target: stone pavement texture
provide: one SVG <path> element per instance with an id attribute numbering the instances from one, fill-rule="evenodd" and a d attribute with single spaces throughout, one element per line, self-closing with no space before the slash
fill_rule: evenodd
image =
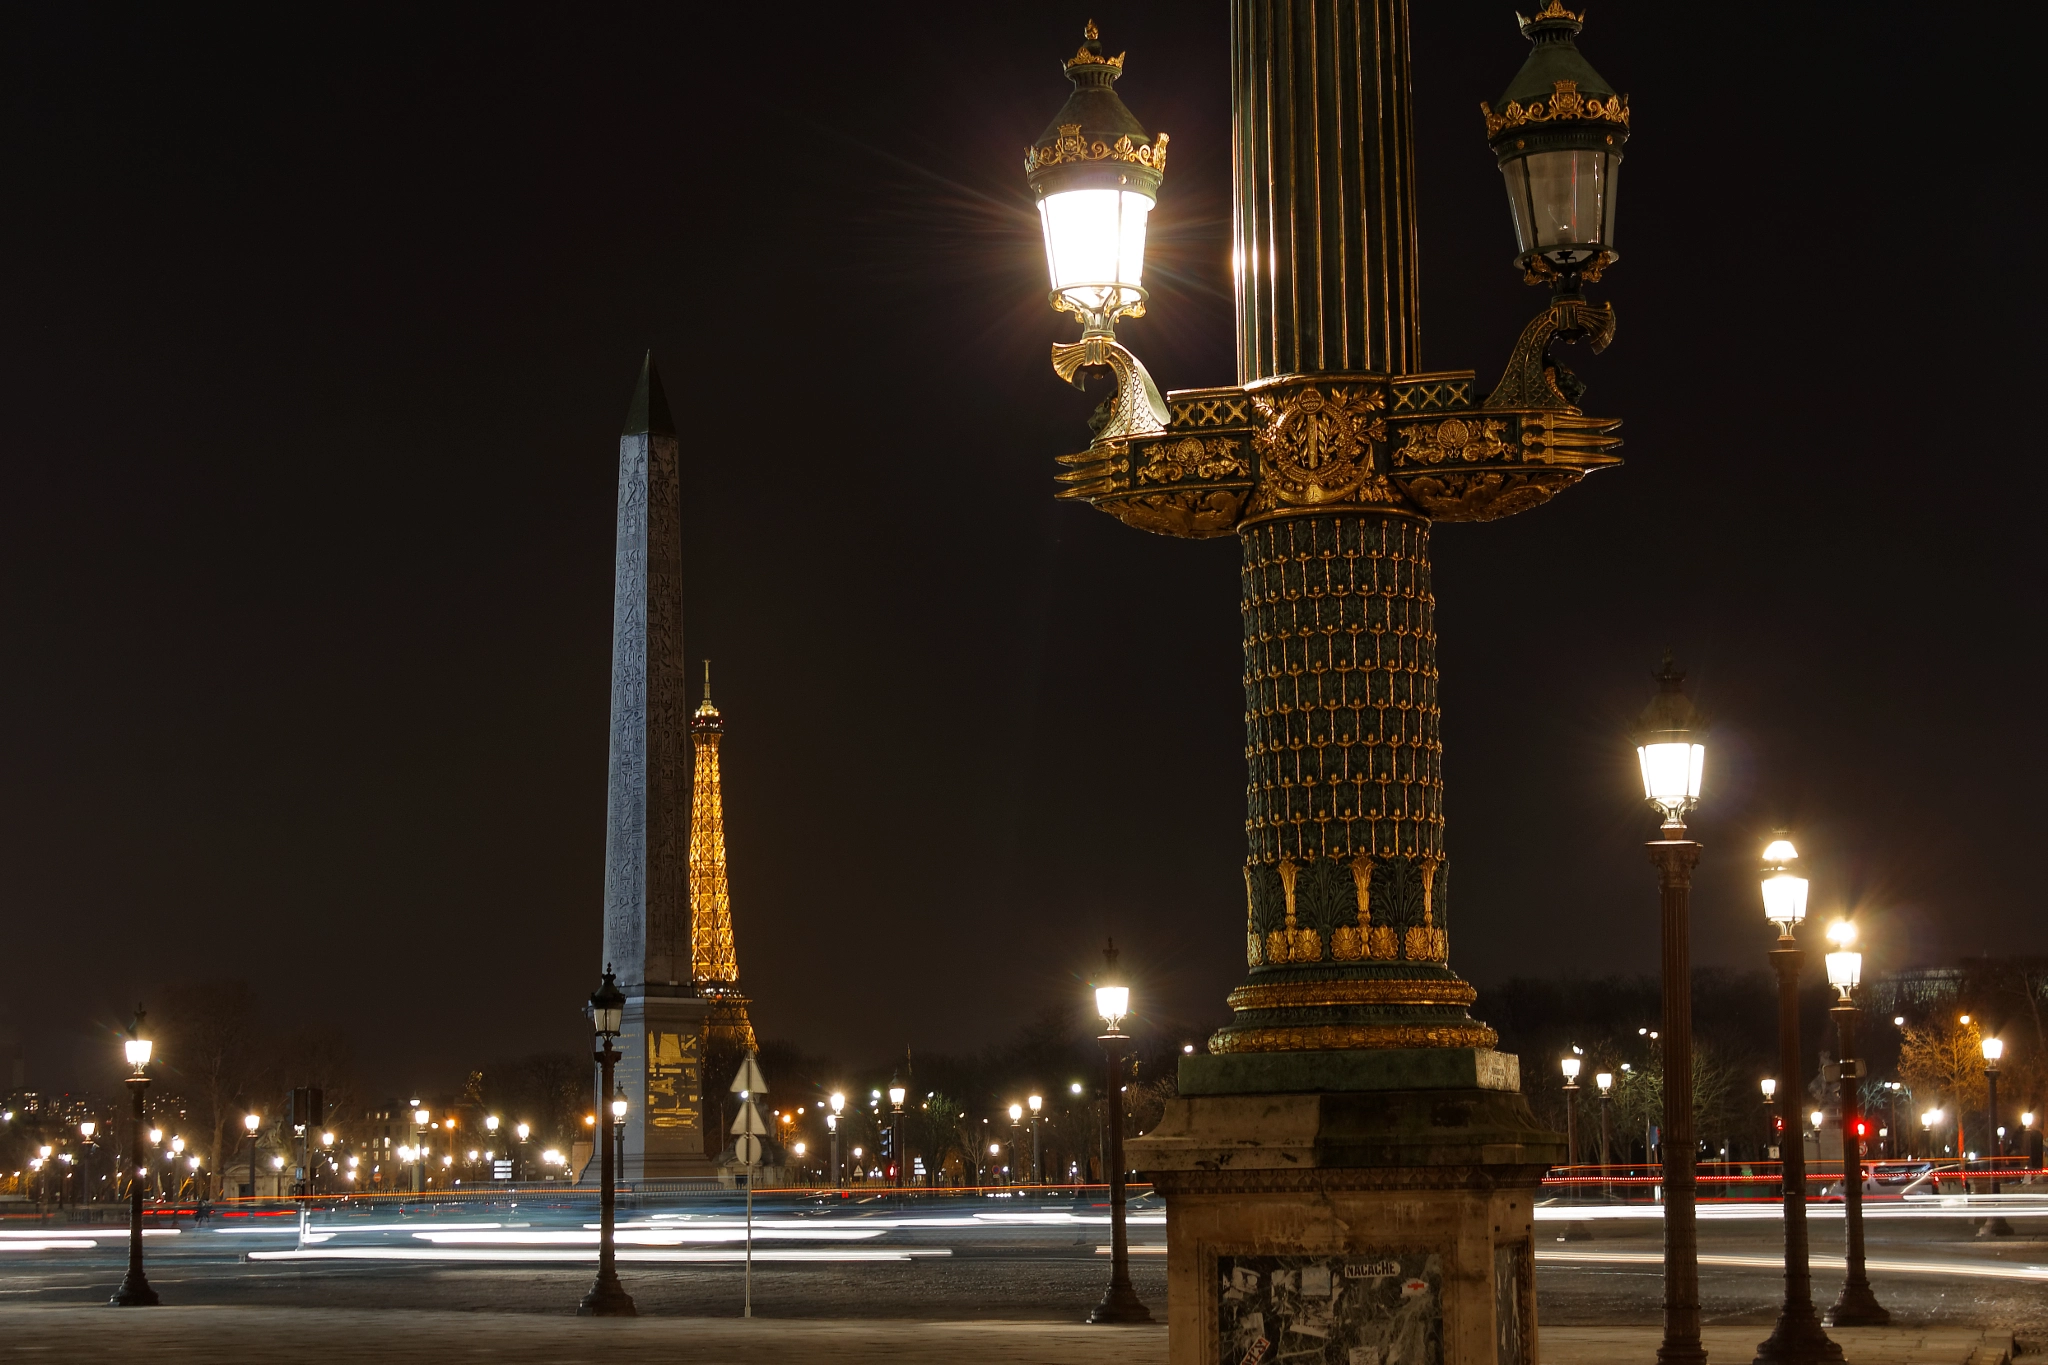
<path id="1" fill-rule="evenodd" d="M 793 1360 L 904 1365 L 1078 1365 L 1163 1365 L 1167 1355 L 1164 1326 L 1106 1328 L 1043 1322 L 854 1321 L 652 1317 L 607 1321 L 535 1314 L 221 1307 L 102 1308 L 9 1306 L 0 1309 L 0 1359 L 141 1359 L 156 1365 L 219 1361 L 250 1365 L 308 1360 L 375 1360 L 392 1365 L 449 1365 L 460 1360 L 606 1365 L 633 1359 L 689 1359 L 693 1365 L 783 1365 Z M 2011 1336 L 1957 1328 L 1840 1330 L 1849 1365 L 2001 1365 Z M 1542 1331 L 1546 1365 L 1651 1365 L 1660 1335 L 1651 1327 L 1559 1327 Z M 1710 1359 L 1720 1365 L 1750 1362 L 1760 1335 L 1755 1327 L 1707 1329 Z"/>

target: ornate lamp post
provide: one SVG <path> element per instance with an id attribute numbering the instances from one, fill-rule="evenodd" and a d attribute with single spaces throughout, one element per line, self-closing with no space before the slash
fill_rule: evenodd
<path id="1" fill-rule="evenodd" d="M 1766 1109 L 1768 1141 L 1766 1154 L 1772 1159 L 1777 1159 L 1781 1133 L 1781 1124 L 1778 1117 L 1775 1096 L 1777 1085 L 1776 1078 L 1761 1079 L 1760 1087 Z"/>
<path id="2" fill-rule="evenodd" d="M 1009 1183 L 1014 1185 L 1026 1183 L 1018 1178 L 1017 1165 L 1017 1147 L 1021 1132 L 1024 1110 L 1021 1104 L 1013 1103 L 1007 1108 L 1012 1126 L 1009 1154 Z"/>
<path id="3" fill-rule="evenodd" d="M 629 1108 L 629 1101 L 623 1089 L 615 1089 L 610 1105 L 612 1117 L 612 1131 L 616 1165 L 614 1170 L 623 1172 L 625 1162 L 624 1157 L 625 1121 Z"/>
<path id="4" fill-rule="evenodd" d="M 1234 0 L 1231 48 L 1238 382 L 1163 395 L 1113 328 L 1145 310 L 1144 232 L 1163 185 L 1167 138 L 1147 131 L 1113 89 L 1126 67 L 1092 28 L 1065 67 L 1074 91 L 1025 155 L 1025 176 L 1042 215 L 1051 306 L 1079 318 L 1079 336 L 1051 348 L 1057 376 L 1100 393 L 1086 448 L 1060 456 L 1062 493 L 1142 530 L 1184 538 L 1239 537 L 1247 764 L 1246 981 L 1230 994 L 1231 1023 L 1180 1062 L 1180 1094 L 1131 1154 L 1170 1206 L 1203 1209 L 1201 1226 L 1168 1216 L 1169 1283 L 1196 1286 L 1218 1270 L 1203 1248 L 1231 1244 L 1247 1278 L 1270 1256 L 1367 1254 L 1395 1199 L 1426 1203 L 1441 1233 L 1403 1253 L 1402 1277 L 1424 1283 L 1452 1365 L 1519 1351 L 1534 1356 L 1533 1199 L 1561 1144 L 1527 1109 L 1516 1063 L 1494 1051 L 1497 1035 L 1468 1012 L 1477 993 L 1449 967 L 1441 734 L 1429 543 L 1433 522 L 1491 520 L 1534 508 L 1616 458 L 1615 420 L 1585 415 L 1561 343 L 1608 344 L 1615 316 L 1582 292 L 1612 260 L 1612 179 L 1629 132 L 1628 106 L 1575 49 L 1581 21 L 1555 0 L 1521 27 L 1534 50 L 1482 122 L 1507 186 L 1521 275 L 1554 291 L 1522 333 L 1499 379 L 1421 366 L 1407 0 Z M 1240 1294 L 1224 1321 L 1181 1292 L 1168 1316 L 1172 1360 L 1209 1359 L 1260 1311 Z"/>
<path id="5" fill-rule="evenodd" d="M 1987 1163 L 1990 1172 L 1989 1193 L 1994 1196 L 2001 1194 L 1997 1161 L 2003 1154 L 2003 1133 L 1997 1096 L 1998 1064 L 2002 1057 L 2003 1043 L 1997 1036 L 1982 1039 L 1981 1048 L 1984 1059 L 1987 1084 L 1987 1149 L 1990 1159 Z M 1978 1236 L 2012 1236 L 2014 1230 L 1996 1209 L 1979 1228 Z"/>
<path id="6" fill-rule="evenodd" d="M 1830 926 L 1827 936 L 1837 949 L 1825 956 L 1828 982 L 1838 993 L 1838 1001 L 1831 1011 L 1836 1029 L 1841 1080 L 1840 1127 L 1843 1150 L 1842 1172 L 1847 1273 L 1839 1298 L 1827 1316 L 1826 1323 L 1833 1326 L 1884 1326 L 1890 1323 L 1890 1315 L 1875 1299 L 1866 1273 L 1862 1199 L 1863 1176 L 1862 1153 L 1865 1124 L 1862 1117 L 1859 1084 L 1864 1068 L 1858 1054 L 1855 1028 L 1858 1012 L 1852 996 L 1860 981 L 1862 955 L 1854 949 L 1856 927 L 1845 919 Z"/>
<path id="7" fill-rule="evenodd" d="M 1663 816 L 1659 839 L 1648 844 L 1651 860 L 1660 872 L 1663 1012 L 1660 1033 L 1664 1096 L 1663 1181 L 1665 1196 L 1665 1335 L 1658 1354 L 1659 1365 L 1699 1365 L 1706 1357 L 1700 1339 L 1696 1212 L 1696 1139 L 1694 1130 L 1689 972 L 1689 896 L 1691 877 L 1701 846 L 1688 838 L 1683 817 L 1696 805 L 1701 791 L 1705 749 L 1699 738 L 1700 718 L 1683 690 L 1684 676 L 1668 655 L 1657 677 L 1659 690 L 1640 720 L 1637 751 L 1646 800 Z"/>
<path id="8" fill-rule="evenodd" d="M 153 1053 L 153 1042 L 143 1032 L 145 1013 L 139 1005 L 123 1050 L 133 1073 L 125 1080 L 132 1097 L 133 1155 L 129 1164 L 130 1192 L 129 1264 L 125 1276 L 108 1303 L 112 1306 L 154 1306 L 161 1302 L 144 1273 L 142 1223 L 143 1192 L 150 1173 L 144 1099 L 150 1081 L 146 1069 Z"/>
<path id="9" fill-rule="evenodd" d="M 1785 1299 L 1772 1335 L 1758 1346 L 1758 1365 L 1801 1365 L 1842 1360 L 1841 1348 L 1826 1336 L 1812 1306 L 1806 1204 L 1803 1136 L 1788 1130 L 1780 1147 L 1785 1235 Z M 1783 1079 L 1802 1075 L 1797 990 L 1803 955 L 1792 932 L 1804 919 L 1809 883 L 1789 870 L 1798 855 L 1791 841 L 1780 838 L 1765 848 L 1762 893 L 1767 920 L 1779 928 L 1779 940 L 1769 956 L 1779 982 L 1780 1069 Z"/>
<path id="10" fill-rule="evenodd" d="M 595 1283 L 578 1305 L 579 1316 L 635 1316 L 636 1304 L 617 1279 L 615 1260 L 615 1187 L 616 1171 L 613 1138 L 614 1119 L 612 1107 L 603 1105 L 604 1131 L 597 1135 L 600 1158 L 601 1206 L 598 1268 Z M 588 1004 L 598 1047 L 596 1056 L 601 1068 L 601 1095 L 614 1090 L 614 1069 L 621 1056 L 612 1041 L 619 1035 L 626 1000 L 609 965 Z M 521 1141 L 525 1141 L 526 1125 L 520 1125 Z"/>
<path id="11" fill-rule="evenodd" d="M 1149 1311 L 1136 1295 L 1129 1276 L 1126 1216 L 1126 1185 L 1121 1093 L 1122 1088 L 1124 1045 L 1130 1040 L 1120 1027 L 1129 1012 L 1130 989 L 1121 982 L 1116 966 L 1118 954 L 1111 939 L 1104 950 L 1105 970 L 1095 992 L 1097 1011 L 1106 1025 L 1101 1037 L 1106 1063 L 1107 1150 L 1112 1239 L 1112 1278 L 1102 1300 L 1090 1311 L 1088 1322 L 1099 1324 L 1141 1323 L 1153 1321 Z"/>

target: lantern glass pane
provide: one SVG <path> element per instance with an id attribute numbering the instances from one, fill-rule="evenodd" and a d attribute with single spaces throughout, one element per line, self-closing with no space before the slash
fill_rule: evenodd
<path id="1" fill-rule="evenodd" d="M 1051 287 L 1085 307 L 1099 310 L 1119 293 L 1119 285 L 1135 289 L 1142 284 L 1146 223 L 1153 202 L 1143 194 L 1121 189 L 1076 189 L 1046 196 L 1039 202 Z"/>
<path id="2" fill-rule="evenodd" d="M 1860 979 L 1861 954 L 1853 951 L 1828 953 L 1825 958 L 1828 984 L 1839 992 L 1854 990 Z"/>
<path id="3" fill-rule="evenodd" d="M 1112 1028 L 1123 1018 L 1128 1009 L 1129 991 L 1125 986 L 1104 986 L 1096 988 L 1097 1011 Z"/>
<path id="4" fill-rule="evenodd" d="M 1704 746 L 1680 741 L 1651 743 L 1639 746 L 1639 758 L 1647 799 L 1669 811 L 1678 812 L 1698 798 L 1703 771 Z"/>
<path id="5" fill-rule="evenodd" d="M 1782 925 L 1794 925 L 1803 921 L 1807 900 L 1808 880 L 1782 870 L 1764 879 L 1762 883 L 1762 891 L 1767 921 Z"/>
<path id="6" fill-rule="evenodd" d="M 1612 247 L 1614 184 L 1619 158 L 1609 152 L 1579 149 L 1562 149 L 1532 153 L 1511 161 L 1502 168 L 1522 252 L 1585 254 L 1570 249 Z"/>

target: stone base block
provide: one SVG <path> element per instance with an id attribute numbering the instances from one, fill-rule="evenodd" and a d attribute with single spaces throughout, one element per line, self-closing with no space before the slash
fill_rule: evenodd
<path id="1" fill-rule="evenodd" d="M 1129 1144 L 1132 1165 L 1162 1193 L 1167 1207 L 1169 1359 L 1176 1365 L 1246 1365 L 1289 1360 L 1365 1365 L 1527 1365 L 1537 1359 L 1534 1281 L 1534 1207 L 1543 1174 L 1562 1154 L 1562 1139 L 1538 1125 L 1519 1092 L 1472 1088 L 1198 1095 L 1172 1100 L 1159 1126 Z"/>
<path id="2" fill-rule="evenodd" d="M 650 987 L 647 994 L 628 996 L 618 1047 L 623 1055 L 614 1081 L 628 1099 L 622 1179 L 629 1181 L 717 1177 L 717 1164 L 705 1154 L 702 1062 L 709 1002 L 692 994 L 656 995 Z"/>

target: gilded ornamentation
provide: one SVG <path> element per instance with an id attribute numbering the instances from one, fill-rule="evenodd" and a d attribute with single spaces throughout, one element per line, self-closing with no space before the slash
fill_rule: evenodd
<path id="1" fill-rule="evenodd" d="M 1129 526 L 1149 532 L 1185 538 L 1210 538 L 1230 533 L 1237 525 L 1246 490 L 1222 488 L 1191 488 L 1177 491 L 1148 494 L 1102 502 L 1102 508 Z"/>
<path id="2" fill-rule="evenodd" d="M 1584 476 L 1580 470 L 1527 472 L 1494 470 L 1444 472 L 1404 480 L 1403 490 L 1436 521 L 1485 521 L 1503 518 L 1539 506 Z"/>
<path id="3" fill-rule="evenodd" d="M 1256 911 L 1253 890 L 1251 869 L 1248 865 L 1244 870 L 1247 908 L 1247 967 L 1256 968 L 1263 964 L 1263 950 L 1256 924 Z"/>
<path id="4" fill-rule="evenodd" d="M 1524 28 L 1536 22 L 1559 19 L 1583 23 L 1583 13 L 1574 13 L 1565 9 L 1560 0 L 1550 0 L 1548 8 L 1520 21 Z M 1091 20 L 1088 35 L 1091 39 L 1095 37 Z"/>
<path id="5" fill-rule="evenodd" d="M 1188 395 L 1171 402 L 1172 424 L 1175 428 L 1221 426 L 1241 426 L 1249 424 L 1252 420 L 1250 399 L 1240 392 L 1214 397 Z"/>
<path id="6" fill-rule="evenodd" d="M 1489 140 L 1507 129 L 1534 123 L 1564 121 L 1609 122 L 1624 128 L 1629 126 L 1630 116 L 1626 96 L 1617 94 L 1604 100 L 1579 94 L 1576 81 L 1558 80 L 1553 82 L 1553 94 L 1548 104 L 1539 99 L 1526 106 L 1511 100 L 1504 111 L 1496 114 L 1488 102 L 1482 100 L 1481 108 Z"/>
<path id="7" fill-rule="evenodd" d="M 1119 137 L 1113 144 L 1084 136 L 1080 124 L 1061 124 L 1054 140 L 1048 144 L 1027 148 L 1025 167 L 1027 174 L 1056 165 L 1114 160 L 1139 165 L 1164 173 L 1169 135 L 1161 131 L 1150 145 L 1135 142 L 1127 135 Z M 1104 61 L 1104 65 L 1121 66 L 1120 57 Z"/>
<path id="8" fill-rule="evenodd" d="M 1097 444 L 1084 452 L 1055 457 L 1059 463 L 1070 466 L 1069 471 L 1055 476 L 1056 481 L 1070 486 L 1055 495 L 1060 498 L 1084 498 L 1093 501 L 1127 491 L 1130 485 L 1130 459 L 1127 441 L 1115 440 Z"/>
<path id="9" fill-rule="evenodd" d="M 1492 1049 L 1498 1042 L 1497 1032 L 1477 1021 L 1434 1025 L 1322 1025 L 1227 1028 L 1212 1036 L 1208 1044 L 1211 1054 L 1254 1052 L 1355 1049 L 1465 1048 Z"/>
<path id="10" fill-rule="evenodd" d="M 1095 334 L 1070 343 L 1055 343 L 1052 348 L 1052 365 L 1059 377 L 1072 384 L 1082 367 L 1103 366 L 1113 371 L 1118 390 L 1111 404 L 1107 423 L 1095 434 L 1095 446 L 1126 437 L 1164 433 L 1171 414 L 1148 372 L 1132 353 L 1109 336 Z"/>
<path id="11" fill-rule="evenodd" d="M 1357 925 L 1337 928 L 1332 937 L 1332 956 L 1340 960 L 1387 960 L 1397 957 L 1397 942 L 1394 930 L 1388 925 L 1373 926 L 1371 915 L 1371 882 L 1374 860 L 1370 855 L 1361 854 L 1351 862 L 1357 908 Z"/>
<path id="12" fill-rule="evenodd" d="M 1447 409 L 1462 409 L 1470 406 L 1470 392 L 1473 379 L 1471 372 L 1462 372 L 1456 375 L 1439 379 L 1396 380 L 1392 383 L 1393 403 L 1391 411 L 1395 414 Z"/>
<path id="13" fill-rule="evenodd" d="M 1291 860 L 1283 860 L 1277 865 L 1285 899 L 1285 927 L 1267 934 L 1266 957 L 1269 963 L 1309 962 L 1322 960 L 1323 955 L 1320 934 L 1312 928 L 1296 927 L 1296 887 L 1300 868 Z"/>
<path id="14" fill-rule="evenodd" d="M 1250 471 L 1243 458 L 1237 441 L 1226 437 L 1200 438 L 1191 436 L 1152 445 L 1150 458 L 1137 471 L 1138 483 L 1175 483 L 1191 475 L 1204 481 L 1235 477 L 1249 477 Z"/>
<path id="15" fill-rule="evenodd" d="M 1396 498 L 1376 466 L 1373 443 L 1386 440 L 1383 393 L 1373 388 L 1350 388 L 1332 385 L 1327 393 L 1315 385 L 1285 391 L 1274 399 L 1256 394 L 1251 401 L 1266 424 L 1252 439 L 1264 460 L 1267 482 L 1284 501 L 1314 505 L 1334 502 L 1356 493 L 1363 502 L 1388 502 Z"/>
<path id="16" fill-rule="evenodd" d="M 1486 410 L 1514 409 L 1580 411 L 1558 385 L 1558 365 L 1548 352 L 1552 339 L 1560 335 L 1586 337 L 1594 353 L 1602 352 L 1611 342 L 1617 324 L 1611 304 L 1590 305 L 1581 298 L 1558 298 L 1524 329 L 1509 360 L 1501 381 L 1481 406 Z"/>
<path id="17" fill-rule="evenodd" d="M 1322 1009 L 1361 1006 L 1470 1006 L 1476 999 L 1476 988 L 1456 977 L 1440 980 L 1401 978 L 1393 979 L 1349 979 L 1326 981 L 1247 983 L 1232 990 L 1227 1001 L 1232 1011 L 1255 1011 L 1285 1008 Z"/>
<path id="18" fill-rule="evenodd" d="M 1469 462 L 1494 459 L 1508 448 L 1502 438 L 1507 423 L 1498 419 L 1453 417 L 1436 424 L 1421 423 L 1404 427 L 1400 433 L 1406 442 L 1394 454 L 1394 465 L 1432 465 L 1454 460 Z"/>
<path id="19" fill-rule="evenodd" d="M 1611 434 L 1620 424 L 1616 419 L 1592 418 L 1578 414 L 1549 410 L 1522 417 L 1520 442 L 1526 460 L 1535 463 L 1583 470 L 1618 463 L 1620 458 L 1609 453 L 1621 442 Z"/>
<path id="20" fill-rule="evenodd" d="M 1448 957 L 1447 931 L 1434 925 L 1432 895 L 1438 859 L 1426 857 L 1418 860 L 1422 878 L 1423 904 L 1423 925 L 1410 927 L 1406 934 L 1406 957 L 1412 961 L 1446 962 Z"/>

